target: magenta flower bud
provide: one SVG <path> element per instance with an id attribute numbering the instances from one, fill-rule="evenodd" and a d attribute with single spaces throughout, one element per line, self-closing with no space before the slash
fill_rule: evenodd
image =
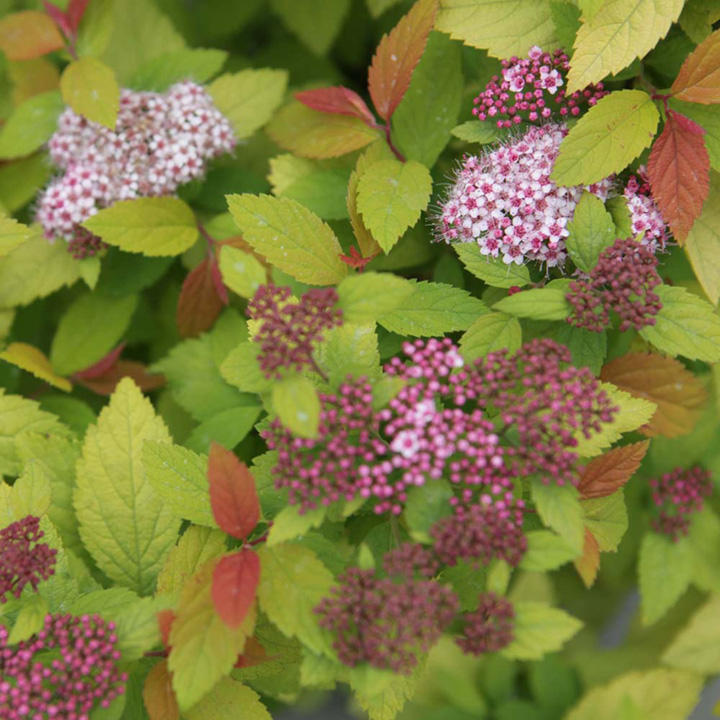
<path id="1" fill-rule="evenodd" d="M 692 515 L 702 509 L 705 499 L 712 494 L 712 485 L 710 472 L 697 465 L 688 469 L 678 468 L 657 478 L 649 480 L 652 491 L 652 499 L 656 509 L 656 515 L 652 520 L 652 526 L 656 531 L 667 535 L 676 541 L 681 537 L 688 534 Z"/>
<path id="2" fill-rule="evenodd" d="M 464 627 L 462 635 L 455 640 L 465 653 L 475 655 L 499 651 L 508 645 L 513 640 L 513 622 L 515 615 L 514 609 L 510 601 L 491 592 L 480 594 L 477 610 L 463 614 Z"/>

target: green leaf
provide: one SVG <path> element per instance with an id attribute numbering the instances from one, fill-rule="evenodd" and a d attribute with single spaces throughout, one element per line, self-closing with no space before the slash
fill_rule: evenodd
<path id="1" fill-rule="evenodd" d="M 566 294 L 566 287 L 549 287 L 525 290 L 503 298 L 494 304 L 494 309 L 516 316 L 541 320 L 563 320 L 569 316 L 571 309 L 565 298 Z"/>
<path id="2" fill-rule="evenodd" d="M 572 560 L 578 555 L 576 549 L 570 546 L 565 539 L 553 532 L 546 530 L 533 530 L 526 533 L 527 543 L 527 550 L 520 563 L 519 567 L 524 570 L 540 572 L 555 569 Z"/>
<path id="3" fill-rule="evenodd" d="M 559 46 L 566 50 L 569 56 L 578 30 L 580 26 L 580 10 L 575 4 L 561 0 L 551 0 L 551 13 L 556 32 L 559 42 Z"/>
<path id="4" fill-rule="evenodd" d="M 210 445 L 215 442 L 227 448 L 233 448 L 244 439 L 252 429 L 262 409 L 259 404 L 254 403 L 239 407 L 229 408 L 203 420 L 191 433 L 185 442 L 188 447 L 198 453 L 205 453 L 209 452 Z"/>
<path id="5" fill-rule="evenodd" d="M 499 258 L 493 258 L 482 254 L 478 245 L 474 243 L 456 243 L 453 247 L 461 261 L 468 271 L 489 285 L 500 288 L 522 287 L 530 283 L 529 269 L 524 265 L 518 265 L 514 263 L 506 264 Z"/>
<path id="6" fill-rule="evenodd" d="M 120 90 L 113 70 L 96 58 L 86 56 L 71 62 L 64 70 L 61 78 L 60 85 L 63 101 L 77 113 L 92 121 L 114 130 L 119 107 Z"/>
<path id="7" fill-rule="evenodd" d="M 518 602 L 514 604 L 515 614 L 513 633 L 513 641 L 501 651 L 501 655 L 507 658 L 525 660 L 537 660 L 547 653 L 559 650 L 563 644 L 579 631 L 582 626 L 582 622 L 560 609 L 551 607 L 543 603 L 537 602 Z"/>
<path id="8" fill-rule="evenodd" d="M 607 684 L 591 688 L 577 705 L 565 716 L 565 720 L 617 720 L 621 717 L 620 711 L 628 697 L 645 718 L 656 720 L 687 720 L 698 701 L 704 680 L 700 675 L 684 671 L 660 669 L 624 673 Z"/>
<path id="9" fill-rule="evenodd" d="M 12 218 L 0 216 L 0 257 L 6 255 L 24 243 L 33 233 L 31 229 Z"/>
<path id="10" fill-rule="evenodd" d="M 195 48 L 178 50 L 153 57 L 138 68 L 128 84 L 134 89 L 139 90 L 163 92 L 173 84 L 185 80 L 192 80 L 199 84 L 205 83 L 218 73 L 224 64 L 228 56 L 226 51 L 214 49 Z"/>
<path id="11" fill-rule="evenodd" d="M 62 375 L 68 375 L 91 366 L 101 359 L 117 345 L 127 330 L 138 303 L 138 295 L 131 295 L 115 298 L 89 292 L 79 296 L 70 305 L 61 318 L 51 345 L 50 360 L 55 371 Z"/>
<path id="12" fill-rule="evenodd" d="M 59 91 L 54 90 L 35 95 L 17 106 L 0 130 L 0 159 L 10 159 L 28 155 L 42 146 L 50 137 L 57 128 L 57 120 L 64 107 Z"/>
<path id="13" fill-rule="evenodd" d="M 425 166 L 413 160 L 403 163 L 395 159 L 388 159 L 370 164 L 360 176 L 358 183 L 357 206 L 368 229 L 385 253 L 389 252 L 404 232 L 418 220 L 422 211 L 426 209 L 432 189 L 432 179 L 428 170 Z"/>
<path id="14" fill-rule="evenodd" d="M 402 307 L 385 314 L 378 318 L 378 323 L 391 332 L 418 337 L 439 335 L 449 332 L 468 329 L 477 317 L 488 312 L 485 305 L 466 291 L 447 284 L 424 282 L 413 282 L 413 292 L 405 301 Z"/>
<path id="15" fill-rule="evenodd" d="M 399 307 L 403 306 L 413 292 L 413 284 L 407 280 L 389 273 L 365 272 L 361 274 L 350 275 L 341 281 L 337 289 L 339 299 L 338 306 L 343 310 L 343 322 L 364 323 L 373 322 L 379 317 Z"/>
<path id="16" fill-rule="evenodd" d="M 685 0 L 641 0 L 631 3 L 620 0 L 610 0 L 602 5 L 602 10 L 581 24 L 575 42 L 571 66 L 568 76 L 568 92 L 573 92 L 604 79 L 608 75 L 614 75 L 631 63 L 636 58 L 642 58 L 667 34 L 672 23 L 677 20 Z"/>
<path id="17" fill-rule="evenodd" d="M 720 592 L 720 518 L 708 507 L 695 514 L 690 525 L 688 540 L 692 547 L 693 565 L 693 583 L 704 591 Z"/>
<path id="18" fill-rule="evenodd" d="M 665 664 L 675 668 L 688 670 L 707 675 L 714 675 L 720 673 L 720 596 L 716 595 L 701 607 L 693 616 L 685 628 L 679 632 L 665 652 L 662 659 Z"/>
<path id="19" fill-rule="evenodd" d="M 11 631 L 7 639 L 8 644 L 13 645 L 27 640 L 33 635 L 38 632 L 43 628 L 45 617 L 48 612 L 48 606 L 45 600 L 39 595 L 33 594 L 24 600 Z"/>
<path id="20" fill-rule="evenodd" d="M 136 661 L 160 642 L 160 636 L 157 618 L 157 612 L 163 608 L 163 603 L 154 598 L 134 598 L 131 603 L 125 603 L 115 612 L 106 614 L 103 608 L 98 608 L 98 612 L 109 620 L 115 623 L 118 640 L 118 649 L 121 653 L 124 662 Z"/>
<path id="21" fill-rule="evenodd" d="M 648 626 L 660 619 L 676 602 L 690 584 L 693 564 L 690 544 L 685 537 L 675 542 L 666 536 L 653 532 L 647 532 L 641 543 L 638 558 L 638 575 L 643 623 Z"/>
<path id="22" fill-rule="evenodd" d="M 558 533 L 563 540 L 579 555 L 582 551 L 584 540 L 584 533 L 583 510 L 579 500 L 579 494 L 575 487 L 567 485 L 562 486 L 554 484 L 551 479 L 550 485 L 535 480 L 532 484 L 532 498 L 540 518 L 544 524 Z"/>
<path id="23" fill-rule="evenodd" d="M 521 347 L 522 339 L 522 332 L 519 320 L 505 313 L 491 312 L 479 317 L 462 336 L 459 343 L 461 353 L 466 362 L 470 363 L 494 351 L 506 349 L 512 354 Z"/>
<path id="24" fill-rule="evenodd" d="M 168 197 L 151 197 L 120 201 L 108 208 L 101 210 L 83 223 L 84 227 L 102 238 L 104 242 L 116 246 L 125 251 L 141 253 L 148 256 L 168 256 L 179 255 L 192 246 L 198 237 L 198 232 L 193 212 L 189 206 L 179 198 Z"/>
<path id="25" fill-rule="evenodd" d="M 647 341 L 663 352 L 673 356 L 680 355 L 687 358 L 713 363 L 720 361 L 720 319 L 708 302 L 690 293 L 686 288 L 679 286 L 669 286 L 664 284 L 655 289 L 662 303 L 662 308 L 656 316 L 656 324 L 640 329 L 640 335 Z"/>
<path id="26" fill-rule="evenodd" d="M 588 192 L 584 192 L 577 205 L 572 219 L 568 224 L 569 236 L 565 240 L 568 253 L 572 260 L 578 268 L 586 272 L 590 272 L 596 264 L 601 251 L 612 244 L 616 236 L 614 223 L 611 215 L 605 209 L 603 202 L 596 196 Z"/>
<path id="27" fill-rule="evenodd" d="M 581 501 L 586 527 L 591 531 L 597 542 L 600 551 L 605 552 L 616 551 L 628 527 L 628 517 L 622 488 L 608 496 L 599 498 L 594 498 Z"/>
<path id="28" fill-rule="evenodd" d="M 436 521 L 452 513 L 452 507 L 449 502 L 454 493 L 446 480 L 440 479 L 430 481 L 421 487 L 412 487 L 407 493 L 407 498 L 404 511 L 404 517 L 412 538 L 417 542 L 430 542 L 429 530 Z"/>
<path id="29" fill-rule="evenodd" d="M 283 544 L 272 547 L 263 546 L 258 549 L 262 569 L 258 592 L 260 607 L 268 617 L 285 635 L 295 637 L 314 652 L 320 654 L 329 654 L 329 646 L 326 634 L 317 624 L 317 617 L 312 611 L 328 593 L 333 583 L 332 575 L 312 551 L 297 544 Z"/>
<path id="30" fill-rule="evenodd" d="M 339 32 L 344 18 L 348 11 L 350 4 L 349 0 L 337 0 L 324 6 L 321 13 L 313 0 L 271 0 L 270 4 L 273 10 L 280 18 L 285 26 L 294 34 L 310 49 L 317 55 L 322 55 L 327 52 Z"/>
<path id="31" fill-rule="evenodd" d="M 294 200 L 263 195 L 227 195 L 229 209 L 245 240 L 279 269 L 287 273 L 300 282 L 317 285 L 337 284 L 347 274 L 348 268 L 339 258 L 342 250 L 338 241 L 331 229 L 312 212 Z"/>
<path id="32" fill-rule="evenodd" d="M 317 436 L 320 411 L 320 401 L 316 389 L 309 379 L 300 375 L 293 375 L 274 382 L 272 389 L 272 401 L 273 407 L 283 425 L 292 433 L 301 437 L 310 438 Z"/>
<path id="33" fill-rule="evenodd" d="M 720 173 L 711 172 L 710 190 L 701 214 L 695 221 L 686 239 L 685 250 L 694 272 L 703 289 L 713 305 L 717 306 L 720 295 Z"/>
<path id="34" fill-rule="evenodd" d="M 570 352 L 573 365 L 577 367 L 589 367 L 595 375 L 599 375 L 601 368 L 604 363 L 607 353 L 607 333 L 590 331 L 583 328 L 577 328 L 567 323 L 556 323 L 549 327 L 544 334 L 562 345 L 566 346 Z"/>
<path id="35" fill-rule="evenodd" d="M 268 122 L 284 97 L 288 77 L 286 70 L 260 69 L 248 69 L 232 74 L 225 74 L 216 79 L 208 86 L 207 90 L 219 110 L 230 122 L 237 138 L 241 140 L 248 137 Z"/>
<path id="36" fill-rule="evenodd" d="M 5 308 L 28 304 L 36 299 L 44 297 L 64 286 L 73 284 L 79 277 L 78 263 L 67 250 L 67 245 L 62 241 L 50 244 L 41 234 L 37 234 L 0 259 L 0 308 Z"/>
<path id="37" fill-rule="evenodd" d="M 393 138 L 403 155 L 410 160 L 415 160 L 429 167 L 433 166 L 450 138 L 450 132 L 455 125 L 460 111 L 464 86 L 461 61 L 461 46 L 440 33 L 431 32 L 420 61 L 413 72 L 410 84 L 402 100 L 392 115 Z"/>
<path id="38" fill-rule="evenodd" d="M 356 377 L 366 376 L 372 380 L 381 376 L 380 358 L 378 348 L 378 341 L 374 324 L 362 324 L 345 322 L 340 326 L 332 329 L 325 334 L 325 340 L 318 348 L 316 352 L 317 361 L 326 373 L 331 386 L 336 387 L 349 375 Z"/>
<path id="39" fill-rule="evenodd" d="M 525 56 L 529 48 L 535 44 L 543 48 L 555 47 L 557 41 L 548 0 L 475 0 L 471 2 L 464 0 L 443 0 L 435 24 L 435 29 L 449 34 L 452 38 L 461 40 L 467 44 L 479 48 L 486 49 L 492 57 L 507 58 L 514 55 Z"/>
<path id="40" fill-rule="evenodd" d="M 242 707 L 242 720 L 272 720 L 271 716 L 267 709 L 262 703 L 258 694 L 246 685 L 226 677 L 221 679 L 200 701 L 183 713 L 187 720 L 225 720 L 237 715 L 238 709 Z"/>
<path id="41" fill-rule="evenodd" d="M 281 195 L 297 201 L 325 220 L 338 220 L 348 218 L 348 211 L 346 202 L 347 188 L 349 177 L 349 168 L 317 169 L 313 167 L 311 171 L 296 179 L 284 188 L 282 192 L 274 191 L 277 196 Z M 299 163 L 312 162 L 304 159 L 290 156 Z"/>
<path id="42" fill-rule="evenodd" d="M 207 475 L 207 458 L 199 455 L 183 447 L 171 444 L 146 440 L 142 449 L 142 463 L 146 478 L 159 496 L 177 516 L 198 524 L 216 528 L 216 524 L 210 505 Z"/>
<path id="43" fill-rule="evenodd" d="M 550 178 L 560 185 L 572 186 L 592 184 L 622 170 L 634 160 L 653 140 L 660 115 L 651 97 L 642 90 L 623 90 L 614 92 L 602 98 L 582 116 L 563 141 Z"/>
<path id="44" fill-rule="evenodd" d="M 617 196 L 608 199 L 605 205 L 607 210 L 611 214 L 616 230 L 616 236 L 619 238 L 627 238 L 634 235 L 632 228 L 632 219 L 627 204 L 627 200 L 622 196 Z"/>
<path id="45" fill-rule="evenodd" d="M 497 128 L 490 123 L 478 120 L 469 120 L 458 125 L 451 130 L 452 135 L 466 142 L 482 144 L 489 144 L 495 142 L 498 136 Z"/>
<path id="46" fill-rule="evenodd" d="M 221 247 L 219 265 L 224 284 L 232 291 L 244 298 L 251 298 L 259 287 L 266 282 L 267 272 L 264 266 L 250 253 L 229 245 Z"/>
<path id="47" fill-rule="evenodd" d="M 328 507 L 322 506 L 301 513 L 299 507 L 294 505 L 286 505 L 274 518 L 267 539 L 267 546 L 272 547 L 289 540 L 293 540 L 303 535 L 313 528 L 320 527 L 324 521 Z"/>
<path id="48" fill-rule="evenodd" d="M 257 358 L 261 348 L 256 342 L 248 341 L 242 343 L 236 348 L 230 352 L 221 365 L 220 372 L 223 378 L 229 383 L 237 387 L 244 392 L 255 393 L 262 393 L 268 391 L 272 386 L 272 381 L 264 376 L 260 368 Z"/>
<path id="49" fill-rule="evenodd" d="M 131 379 L 125 378 L 119 383 L 108 404 L 99 415 L 97 424 L 89 428 L 84 441 L 82 456 L 78 463 L 74 500 L 82 541 L 102 571 L 115 582 L 144 594 L 152 591 L 157 573 L 176 538 L 180 522 L 153 489 L 145 477 L 142 466 L 141 451 L 145 440 L 171 442 L 168 432 L 162 421 L 155 416 L 151 403 L 144 398 Z"/>

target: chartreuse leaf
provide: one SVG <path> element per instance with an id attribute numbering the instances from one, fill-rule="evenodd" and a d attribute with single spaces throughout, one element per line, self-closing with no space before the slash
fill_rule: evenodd
<path id="1" fill-rule="evenodd" d="M 710 191 L 702 212 L 695 222 L 686 239 L 685 250 L 698 280 L 710 301 L 716 306 L 720 297 L 720 173 L 711 172 Z"/>
<path id="2" fill-rule="evenodd" d="M 262 703 L 259 696 L 255 691 L 243 684 L 226 676 L 220 680 L 199 702 L 183 713 L 187 720 L 225 720 L 236 715 L 240 707 L 243 720 L 272 720 L 271 716 L 267 709 Z"/>
<path id="3" fill-rule="evenodd" d="M 567 288 L 563 285 L 555 287 L 551 286 L 541 288 L 526 290 L 508 296 L 493 304 L 495 309 L 514 316 L 542 320 L 564 320 L 570 313 L 571 309 L 565 298 Z"/>
<path id="4" fill-rule="evenodd" d="M 347 322 L 326 332 L 324 342 L 317 348 L 316 357 L 319 364 L 325 371 L 331 385 L 337 386 L 349 375 L 356 377 L 366 376 L 373 379 L 377 378 L 381 375 L 380 360 L 377 335 L 373 323 L 360 324 Z"/>
<path id="5" fill-rule="evenodd" d="M 393 720 L 406 703 L 413 695 L 416 687 L 419 673 L 418 671 L 409 676 L 400 675 L 387 670 L 380 670 L 365 663 L 349 670 L 348 679 L 357 701 L 361 708 L 367 713 L 370 720 Z"/>
<path id="6" fill-rule="evenodd" d="M 625 168 L 652 142 L 660 116 L 652 99 L 646 92 L 639 90 L 621 90 L 606 95 L 581 118 L 563 141 L 550 178 L 560 185 L 572 186 L 595 183 Z"/>
<path id="7" fill-rule="evenodd" d="M 527 541 L 527 550 L 520 563 L 519 568 L 530 571 L 544 571 L 554 569 L 574 559 L 578 554 L 575 548 L 571 547 L 565 539 L 553 532 L 546 530 L 533 530 L 526 533 Z"/>
<path id="8" fill-rule="evenodd" d="M 682 286 L 669 286 L 664 284 L 655 289 L 662 303 L 662 308 L 656 316 L 656 324 L 641 329 L 639 335 L 663 352 L 673 356 L 681 355 L 687 358 L 713 363 L 720 361 L 720 319 L 708 302 L 694 295 Z"/>
<path id="9" fill-rule="evenodd" d="M 173 511 L 176 515 L 199 525 L 216 526 L 210 505 L 207 476 L 206 478 L 207 458 L 178 445 L 146 440 L 142 449 L 142 463 L 146 478 L 156 492 Z"/>
<path id="10" fill-rule="evenodd" d="M 118 584 L 129 587 L 141 594 L 151 592 L 157 574 L 177 535 L 180 520 L 156 493 L 144 475 L 141 456 L 144 440 L 171 442 L 164 423 L 155 416 L 151 403 L 144 397 L 130 378 L 121 380 L 107 405 L 99 415 L 97 424 L 88 428 L 77 470 L 77 483 L 74 498 L 81 538 L 100 569 Z"/>
<path id="11" fill-rule="evenodd" d="M 484 303 L 464 290 L 442 283 L 409 281 L 413 283 L 413 293 L 404 301 L 403 306 L 382 315 L 377 321 L 386 329 L 399 334 L 419 337 L 438 335 L 448 332 L 467 329 L 479 316 L 488 312 Z"/>
<path id="12" fill-rule="evenodd" d="M 273 407 L 283 425 L 294 434 L 302 437 L 311 438 L 317 436 L 320 410 L 320 402 L 316 389 L 309 379 L 300 375 L 293 375 L 274 382 L 272 389 L 272 401 Z"/>
<path id="13" fill-rule="evenodd" d="M 522 332 L 520 324 L 516 318 L 501 312 L 491 312 L 479 317 L 462 336 L 459 344 L 462 355 L 466 362 L 471 362 L 488 354 L 493 351 L 505 349 L 512 353 L 519 349 L 522 341 Z"/>
<path id="14" fill-rule="evenodd" d="M 205 83 L 221 69 L 229 54 L 224 50 L 198 48 L 177 50 L 153 57 L 138 68 L 129 83 L 130 87 L 137 90 L 164 91 L 174 83 L 190 79 L 199 84 Z"/>
<path id="15" fill-rule="evenodd" d="M 559 650 L 563 644 L 579 631 L 583 623 L 562 610 L 539 602 L 514 602 L 515 615 L 513 633 L 513 641 L 500 652 L 505 658 L 524 660 L 537 660 L 547 653 Z"/>
<path id="16" fill-rule="evenodd" d="M 286 505 L 274 518 L 267 538 L 267 546 L 271 547 L 303 535 L 309 530 L 320 526 L 324 520 L 328 507 L 322 506 L 301 513 L 297 505 Z"/>
<path id="17" fill-rule="evenodd" d="M 229 209 L 245 240 L 275 266 L 301 282 L 318 285 L 335 284 L 347 274 L 348 267 L 339 259 L 342 250 L 336 237 L 330 228 L 312 212 L 297 202 L 288 198 L 277 198 L 267 195 L 227 195 Z"/>
<path id="18" fill-rule="evenodd" d="M 64 286 L 74 283 L 79 277 L 78 262 L 70 254 L 65 243 L 61 241 L 51 244 L 38 232 L 0 259 L 0 308 L 7 308 L 27 304 L 36 299 L 44 297 Z"/>
<path id="19" fill-rule="evenodd" d="M 129 326 L 131 318 L 137 306 L 138 296 L 130 295 L 118 298 L 96 293 L 88 292 L 78 297 L 68 308 L 61 318 L 51 345 L 50 360 L 54 369 L 62 375 L 69 375 L 92 365 L 104 357 L 120 340 Z"/>
<path id="20" fill-rule="evenodd" d="M 182 591 L 170 635 L 171 648 L 168 663 L 173 674 L 172 683 L 180 709 L 184 712 L 194 705 L 223 677 L 228 674 L 245 644 L 247 638 L 253 631 L 256 613 L 252 609 L 236 631 L 228 627 L 216 612 L 212 598 L 213 573 L 217 560 L 212 559 L 205 562 L 186 584 Z"/>
<path id="21" fill-rule="evenodd" d="M 106 242 L 128 252 L 135 252 L 150 256 L 168 256 L 179 255 L 193 245 L 198 236 L 198 232 L 194 215 L 190 207 L 178 198 L 168 196 L 164 197 L 147 197 L 120 201 L 87 219 L 82 225 Z"/>
<path id="22" fill-rule="evenodd" d="M 28 227 L 18 222 L 13 218 L 10 217 L 0 216 L 0 257 L 6 255 L 29 239 L 34 232 Z"/>
<path id="23" fill-rule="evenodd" d="M 461 40 L 471 46 L 487 49 L 489 54 L 495 57 L 506 58 L 515 55 L 526 56 L 529 46 L 536 45 L 544 48 L 556 46 L 555 30 L 548 0 L 475 0 L 470 3 L 465 0 L 443 0 L 435 24 L 435 29 L 449 34 L 452 38 Z"/>
<path id="24" fill-rule="evenodd" d="M 119 107 L 120 91 L 113 70 L 96 58 L 86 56 L 71 62 L 64 70 L 61 78 L 60 85 L 63 101 L 77 113 L 92 121 L 114 130 Z"/>
<path id="25" fill-rule="evenodd" d="M 268 122 L 282 100 L 287 83 L 287 74 L 286 70 L 262 69 L 248 69 L 232 74 L 225 74 L 216 79 L 208 86 L 207 90 L 217 107 L 230 122 L 238 139 L 247 138 Z"/>
<path id="26" fill-rule="evenodd" d="M 547 484 L 535 480 L 532 484 L 532 498 L 540 518 L 544 524 L 558 533 L 563 540 L 578 554 L 582 552 L 584 537 L 583 509 L 580 503 L 577 489 L 569 485 L 560 486 L 551 482 Z"/>
<path id="27" fill-rule="evenodd" d="M 221 365 L 220 370 L 222 377 L 229 383 L 237 387 L 244 392 L 255 393 L 262 393 L 267 391 L 271 388 L 273 383 L 262 372 L 257 358 L 261 348 L 256 342 L 246 341 L 230 352 Z"/>
<path id="28" fill-rule="evenodd" d="M 620 0 L 610 0 L 602 5 L 602 10 L 582 23 L 575 40 L 571 66 L 568 75 L 568 92 L 579 90 L 610 75 L 616 74 L 637 58 L 642 58 L 667 34 L 672 23 L 677 20 L 685 0 L 641 0 L 631 3 Z"/>
<path id="29" fill-rule="evenodd" d="M 466 142 L 482 144 L 489 144 L 495 141 L 498 136 L 498 130 L 491 123 L 477 120 L 469 120 L 458 125 L 451 130 L 452 135 Z"/>
<path id="30" fill-rule="evenodd" d="M 641 543 L 638 558 L 638 574 L 643 624 L 650 625 L 660 619 L 675 603 L 690 584 L 693 566 L 691 546 L 685 537 L 675 542 L 667 536 L 647 531 Z"/>
<path id="31" fill-rule="evenodd" d="M 622 708 L 629 698 L 644 718 L 651 718 L 655 720 L 686 720 L 690 715 L 697 702 L 704 683 L 702 676 L 686 671 L 662 669 L 630 672 L 617 677 L 607 684 L 591 688 L 577 705 L 565 716 L 565 720 L 618 720 Z"/>
<path id="32" fill-rule="evenodd" d="M 506 264 L 499 258 L 494 258 L 482 254 L 479 246 L 474 243 L 458 243 L 453 246 L 459 258 L 468 271 L 491 286 L 500 288 L 523 287 L 530 282 L 529 269 L 524 265 L 518 265 L 514 263 Z"/>
<path id="33" fill-rule="evenodd" d="M 250 253 L 229 245 L 224 245 L 220 252 L 219 266 L 223 281 L 228 288 L 242 297 L 249 298 L 253 296 L 259 286 L 265 282 L 267 277 L 267 272 L 264 266 Z"/>
<path id="34" fill-rule="evenodd" d="M 624 497 L 624 493 L 621 489 L 608 496 L 583 500 L 581 502 L 586 527 L 593 535 L 601 552 L 615 552 L 619 545 L 628 527 L 628 517 Z"/>
<path id="35" fill-rule="evenodd" d="M 566 247 L 571 258 L 577 267 L 586 272 L 590 272 L 597 262 L 600 253 L 603 249 L 612 245 L 616 236 L 614 223 L 611 215 L 605 208 L 603 202 L 592 193 L 584 192 L 577 205 L 572 219 L 568 224 L 569 235 L 566 239 Z"/>
<path id="36" fill-rule="evenodd" d="M 374 322 L 379 317 L 399 307 L 403 307 L 406 301 L 413 292 L 413 285 L 407 279 L 388 273 L 365 272 L 361 274 L 351 275 L 343 279 L 338 286 L 337 290 L 339 298 L 338 307 L 343 310 L 343 322 L 365 323 Z"/>
<path id="37" fill-rule="evenodd" d="M 39 349 L 26 343 L 12 342 L 0 354 L 0 358 L 32 374 L 42 380 L 66 392 L 71 392 L 72 384 L 65 378 L 54 372 L 49 360 Z"/>
<path id="38" fill-rule="evenodd" d="M 329 643 L 325 633 L 318 625 L 313 609 L 328 594 L 333 582 L 333 576 L 310 549 L 296 544 L 281 544 L 273 547 L 261 546 L 258 550 L 261 562 L 261 575 L 258 593 L 260 607 L 267 616 L 285 635 L 296 637 L 305 645 L 318 654 L 329 654 Z"/>
<path id="39" fill-rule="evenodd" d="M 7 119 L 0 132 L 0 159 L 10 159 L 28 155 L 42 146 L 50 137 L 57 127 L 57 119 L 63 108 L 63 102 L 58 91 L 54 90 L 38 94 L 22 102 Z"/>
<path id="40" fill-rule="evenodd" d="M 318 12 L 313 0 L 271 0 L 270 4 L 273 10 L 281 19 L 284 25 L 317 55 L 323 55 L 328 51 L 339 31 L 350 4 L 349 0 L 338 0 L 325 6 L 322 12 Z"/>
<path id="41" fill-rule="evenodd" d="M 426 209 L 432 189 L 432 179 L 427 168 L 418 162 L 411 160 L 404 163 L 394 158 L 372 163 L 359 177 L 357 199 L 357 206 L 368 229 L 385 253 L 389 252 L 404 232 L 418 220 L 422 211 Z"/>
<path id="42" fill-rule="evenodd" d="M 49 609 L 47 603 L 42 596 L 36 594 L 32 594 L 24 599 L 20 610 L 7 640 L 8 644 L 14 645 L 28 639 L 43 628 L 45 618 Z"/>
<path id="43" fill-rule="evenodd" d="M 432 168 L 450 138 L 450 132 L 456 124 L 462 101 L 463 81 L 460 44 L 452 41 L 446 36 L 437 32 L 431 32 L 421 58 L 413 73 L 411 82 L 402 100 L 392 115 L 393 138 L 406 158 L 417 161 Z"/>
<path id="44" fill-rule="evenodd" d="M 714 675 L 720 672 L 720 596 L 715 595 L 694 614 L 687 625 L 675 638 L 664 654 L 662 659 L 664 663 L 672 667 L 696 672 L 707 675 Z"/>

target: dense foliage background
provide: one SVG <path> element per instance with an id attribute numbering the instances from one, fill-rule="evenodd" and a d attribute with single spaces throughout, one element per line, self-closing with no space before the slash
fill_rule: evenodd
<path id="1" fill-rule="evenodd" d="M 718 517 L 720 317 L 720 3 L 713 0 L 206 0 L 0 0 L 0 474 L 0 716 L 150 720 L 259 718 L 324 701 L 338 687 L 354 713 L 375 719 L 678 720 L 690 716 L 708 679 L 720 672 L 720 521 Z"/>

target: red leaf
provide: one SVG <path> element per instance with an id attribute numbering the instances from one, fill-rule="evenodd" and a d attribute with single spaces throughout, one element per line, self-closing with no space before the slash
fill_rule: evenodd
<path id="1" fill-rule="evenodd" d="M 0 20 L 0 48 L 5 54 L 9 60 L 29 60 L 46 54 L 64 47 L 65 43 L 54 21 L 47 15 L 38 11 L 29 10 L 7 15 Z"/>
<path id="2" fill-rule="evenodd" d="M 574 561 L 575 566 L 583 581 L 587 588 L 591 587 L 594 583 L 599 569 L 600 555 L 599 547 L 597 541 L 592 533 L 585 527 L 585 534 L 583 554 Z"/>
<path id="3" fill-rule="evenodd" d="M 700 214 L 709 190 L 709 178 L 710 162 L 704 139 L 705 130 L 684 115 L 668 110 L 664 129 L 653 145 L 648 162 L 648 173 L 653 196 L 664 218 L 670 226 L 677 241 L 684 241 L 695 220 Z"/>
<path id="4" fill-rule="evenodd" d="M 80 23 L 89 3 L 89 0 L 70 0 L 66 12 L 72 28 L 73 34 L 76 34 Z"/>
<path id="5" fill-rule="evenodd" d="M 671 90 L 679 100 L 704 104 L 720 103 L 720 30 L 716 30 L 699 45 L 695 49 L 685 60 L 672 86 Z"/>
<path id="6" fill-rule="evenodd" d="M 170 646 L 169 641 L 172 625 L 176 617 L 175 612 L 171 609 L 163 609 L 156 614 L 159 629 L 163 645 L 168 649 Z"/>
<path id="7" fill-rule="evenodd" d="M 273 658 L 268 656 L 265 649 L 254 636 L 247 639 L 242 655 L 239 655 L 234 667 L 239 668 L 248 667 L 260 664 Z"/>
<path id="8" fill-rule="evenodd" d="M 255 599 L 257 587 L 260 575 L 260 561 L 258 555 L 250 549 L 243 549 L 230 555 L 223 557 L 217 564 L 213 572 L 212 591 L 213 604 L 218 614 L 226 625 L 233 629 L 237 629 L 243 622 Z"/>
<path id="9" fill-rule="evenodd" d="M 73 33 L 70 21 L 66 13 L 56 6 L 46 0 L 43 0 L 43 6 L 46 12 L 60 29 L 68 38 L 72 37 Z"/>
<path id="10" fill-rule="evenodd" d="M 207 258 L 187 275 L 183 284 L 178 302 L 176 315 L 178 328 L 181 337 L 186 338 L 195 336 L 209 329 L 214 323 L 221 311 L 223 306 L 228 300 L 226 290 L 222 296 L 218 290 L 219 285 L 224 288 L 217 263 L 215 258 Z"/>
<path id="11" fill-rule="evenodd" d="M 166 381 L 163 375 L 149 373 L 143 364 L 135 361 L 129 361 L 119 360 L 102 375 L 89 379 L 76 378 L 78 382 L 99 395 L 110 396 L 122 377 L 131 377 L 142 391 L 148 391 L 156 389 L 164 385 Z"/>
<path id="12" fill-rule="evenodd" d="M 579 493 L 583 499 L 604 497 L 610 495 L 625 484 L 638 469 L 649 447 L 649 441 L 641 441 L 625 446 L 615 448 L 590 461 L 583 470 L 578 486 Z"/>
<path id="13" fill-rule="evenodd" d="M 260 517 L 260 507 L 253 477 L 245 464 L 232 453 L 213 441 L 210 449 L 208 467 L 208 476 L 211 505 L 216 522 L 223 531 L 239 539 L 245 539 L 255 527 Z"/>
<path id="14" fill-rule="evenodd" d="M 368 75 L 368 87 L 372 100 L 379 115 L 387 122 L 402 99 L 410 83 L 412 74 L 424 51 L 429 33 L 433 26 L 437 8 L 437 0 L 418 0 L 408 14 L 404 16 L 390 33 L 383 36 L 374 55 Z"/>
<path id="15" fill-rule="evenodd" d="M 73 377 L 76 379 L 92 379 L 97 378 L 105 374 L 116 362 L 125 346 L 124 341 L 96 363 L 83 370 L 76 372 Z"/>
<path id="16" fill-rule="evenodd" d="M 364 100 L 356 92 L 341 86 L 336 86 L 295 93 L 295 98 L 308 107 L 322 112 L 354 116 L 359 118 L 372 127 L 376 127 L 376 121 Z"/>
<path id="17" fill-rule="evenodd" d="M 150 720 L 179 720 L 180 714 L 176 698 L 172 686 L 172 674 L 168 667 L 167 660 L 162 660 L 151 669 L 146 678 L 142 694 L 144 703 Z"/>

